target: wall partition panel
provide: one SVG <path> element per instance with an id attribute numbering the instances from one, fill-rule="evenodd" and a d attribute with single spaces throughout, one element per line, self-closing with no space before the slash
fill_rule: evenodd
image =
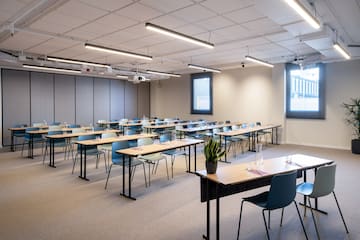
<path id="1" fill-rule="evenodd" d="M 150 117 L 150 83 L 142 83 L 138 85 L 138 91 L 137 100 L 138 104 L 137 108 L 138 112 L 137 114 L 140 118 L 144 116 Z"/>
<path id="2" fill-rule="evenodd" d="M 110 80 L 110 119 L 121 119 L 125 117 L 125 101 L 124 103 L 125 95 L 125 88 L 125 81 L 121 80 Z"/>
<path id="3" fill-rule="evenodd" d="M 55 121 L 64 122 L 71 124 L 71 123 L 75 123 L 75 76 L 56 74 L 54 74 L 54 81 L 55 79 L 54 86 L 55 86 L 54 90 L 54 94 L 55 104 L 54 103 L 55 111 Z"/>
<path id="4" fill-rule="evenodd" d="M 137 116 L 137 87 L 138 85 L 130 82 L 126 82 L 125 85 L 125 117 L 129 119 L 136 118 Z"/>
<path id="5" fill-rule="evenodd" d="M 94 123 L 101 119 L 104 120 L 109 120 L 110 118 L 110 79 L 94 78 Z"/>
<path id="6" fill-rule="evenodd" d="M 78 77 L 77 75 L 76 80 L 76 100 L 75 98 L 76 104 L 75 102 L 76 108 L 76 123 L 79 124 L 86 125 L 93 124 L 93 111 L 94 107 L 93 94 L 94 89 L 93 86 L 94 86 L 92 77 Z"/>
<path id="7" fill-rule="evenodd" d="M 54 121 L 54 75 L 48 73 L 30 72 L 30 84 L 31 118 L 31 122 L 45 122 L 50 123 Z"/>
<path id="8" fill-rule="evenodd" d="M 2 125 L 3 133 L 3 145 L 9 145 L 11 142 L 11 135 L 9 130 L 7 129 L 18 123 L 25 124 L 30 124 L 30 81 L 29 72 L 25 71 L 8 70 L 4 69 L 2 71 L 2 107 L 3 127 Z"/>

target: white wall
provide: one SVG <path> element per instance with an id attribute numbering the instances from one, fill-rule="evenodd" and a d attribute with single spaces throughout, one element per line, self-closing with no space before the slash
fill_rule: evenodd
<path id="1" fill-rule="evenodd" d="M 213 115 L 194 115 L 190 114 L 191 89 L 190 86 L 190 75 L 184 75 L 180 78 L 174 78 L 167 80 L 161 80 L 151 83 L 151 116 L 156 116 L 161 118 L 168 117 L 179 117 L 185 119 L 197 119 L 201 118 L 211 120 L 228 120 L 246 122 L 252 122 L 256 121 L 269 122 L 271 114 L 272 86 L 271 69 L 263 67 L 257 68 L 244 68 L 224 71 L 220 74 L 213 74 Z"/>
<path id="2" fill-rule="evenodd" d="M 273 69 L 262 67 L 243 68 L 224 71 L 220 74 L 214 74 L 214 114 L 210 116 L 206 115 L 190 115 L 190 75 L 185 75 L 179 78 L 158 81 L 151 83 L 151 116 L 166 117 L 178 117 L 186 119 L 194 119 L 203 118 L 211 120 L 228 120 L 246 122 L 260 121 L 264 123 L 278 123 L 283 125 L 280 134 L 280 141 L 285 143 L 326 147 L 344 149 L 350 149 L 352 131 L 345 123 L 344 111 L 340 105 L 353 97 L 360 97 L 360 60 L 326 64 L 326 81 L 325 85 L 326 109 L 326 120 L 285 119 L 285 85 L 284 64 L 278 64 Z"/>

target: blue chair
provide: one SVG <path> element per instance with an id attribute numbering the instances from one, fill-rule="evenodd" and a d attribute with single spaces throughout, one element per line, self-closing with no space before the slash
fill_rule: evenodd
<path id="1" fill-rule="evenodd" d="M 79 128 L 82 127 L 78 124 L 71 124 L 67 127 L 72 128 Z"/>
<path id="2" fill-rule="evenodd" d="M 107 171 L 107 166 L 106 155 L 104 151 L 102 151 L 98 150 L 97 146 L 93 145 L 95 146 L 87 146 L 86 149 L 86 155 L 89 156 L 89 155 L 96 156 L 96 168 L 98 168 L 98 164 L 100 156 L 102 153 L 104 156 L 104 162 L 106 173 Z M 96 139 L 96 135 L 83 135 L 85 136 L 80 136 L 78 137 L 78 141 L 92 140 Z M 78 144 L 77 148 L 77 152 L 74 159 L 73 158 L 73 163 L 72 174 L 74 171 L 78 155 L 81 154 L 80 147 Z"/>
<path id="3" fill-rule="evenodd" d="M 57 126 L 61 124 L 61 122 L 57 122 L 56 121 L 52 122 L 49 126 L 53 126 L 56 125 Z"/>
<path id="4" fill-rule="evenodd" d="M 124 135 L 135 135 L 136 133 L 137 132 L 133 129 L 128 129 L 126 130 Z M 130 140 L 128 141 L 129 145 L 129 149 L 131 147 L 136 147 L 137 145 L 137 140 Z"/>
<path id="5" fill-rule="evenodd" d="M 349 233 L 348 229 L 346 224 L 341 210 L 336 196 L 334 190 L 335 184 L 335 180 L 336 164 L 332 164 L 334 165 L 330 165 L 319 167 L 315 176 L 314 183 L 310 183 L 306 182 L 302 183 L 297 186 L 297 192 L 305 196 L 305 203 L 307 198 L 309 204 L 318 239 L 320 239 L 320 236 L 316 222 L 312 208 L 310 198 L 317 198 L 321 197 L 326 196 L 332 193 L 334 197 L 336 204 L 345 227 L 346 233 Z M 304 214 L 306 214 L 305 210 Z M 306 206 L 305 209 L 306 210 Z"/>
<path id="6" fill-rule="evenodd" d="M 93 130 L 96 131 L 104 131 L 105 129 L 105 127 L 101 126 L 96 126 L 98 127 L 94 127 Z"/>
<path id="7" fill-rule="evenodd" d="M 14 139 L 14 151 L 16 150 L 17 140 L 17 138 L 24 138 L 25 134 L 25 129 L 20 129 L 22 130 L 13 130 L 12 133 L 14 135 L 12 135 Z M 17 124 L 13 125 L 13 128 L 20 128 L 27 127 L 27 124 Z"/>
<path id="8" fill-rule="evenodd" d="M 123 166 L 123 154 L 120 154 L 116 152 L 117 150 L 129 148 L 129 146 L 128 141 L 121 141 L 117 142 L 113 142 L 112 145 L 112 162 L 109 168 L 109 169 L 105 186 L 105 189 L 107 189 L 108 182 L 111 171 L 113 165 Z M 145 185 L 147 188 L 147 182 L 146 177 L 145 166 L 144 162 L 139 160 L 135 158 L 131 160 L 130 165 L 131 163 L 130 175 L 131 173 L 131 180 L 132 182 L 135 172 L 137 166 L 142 165 L 143 167 L 144 173 Z M 126 158 L 125 163 L 125 167 L 129 167 L 129 160 L 130 159 Z"/>
<path id="9" fill-rule="evenodd" d="M 154 165 L 152 166 L 158 165 L 158 162 L 161 160 L 165 160 L 166 166 L 166 170 L 168 181 L 169 179 L 168 169 L 167 162 L 167 158 L 160 153 L 152 153 L 154 154 L 149 154 L 141 156 L 141 158 L 139 155 L 139 160 L 141 160 L 149 164 L 149 185 L 150 187 L 150 165 Z M 141 138 L 143 139 L 138 139 L 138 146 L 150 145 L 153 144 L 153 139 L 149 138 Z M 155 174 L 155 169 L 153 166 L 152 173 Z"/>
<path id="10" fill-rule="evenodd" d="M 32 131 L 37 131 L 41 129 L 38 127 L 29 127 L 25 129 L 24 140 L 23 142 L 21 156 L 23 156 L 24 145 L 27 144 L 29 144 L 32 140 L 33 144 L 35 143 L 44 143 L 44 138 L 43 140 L 42 134 L 32 134 L 32 138 L 31 135 L 27 132 Z"/>
<path id="11" fill-rule="evenodd" d="M 54 139 L 54 147 L 63 147 L 64 149 L 64 161 L 66 158 L 66 148 L 67 146 L 65 138 L 62 138 L 58 139 Z M 47 155 L 48 146 L 50 146 L 50 139 L 47 138 L 45 141 L 45 150 L 43 156 L 43 163 L 44 165 L 46 155 Z M 61 134 L 64 132 L 57 130 L 55 131 L 49 131 L 47 135 L 56 135 Z"/>
<path id="12" fill-rule="evenodd" d="M 178 156 L 183 155 L 185 158 L 186 168 L 188 171 L 187 158 L 188 155 L 187 155 L 186 151 L 182 150 L 172 149 L 173 150 L 169 150 L 162 152 L 162 153 L 166 155 L 170 155 L 171 157 L 171 167 L 172 179 L 173 177 L 173 167 L 176 156 Z M 160 143 L 165 143 L 172 140 L 171 137 L 171 133 L 168 133 L 160 135 Z"/>
<path id="13" fill-rule="evenodd" d="M 269 217 L 270 215 L 270 211 L 278 209 L 282 209 L 280 225 L 281 227 L 282 225 L 284 208 L 291 204 L 293 202 L 296 207 L 297 212 L 305 235 L 306 239 L 308 239 L 308 237 L 295 199 L 296 193 L 296 183 L 297 171 L 291 171 L 293 172 L 283 174 L 275 175 L 271 181 L 270 190 L 259 194 L 254 196 L 243 198 L 241 204 L 239 222 L 237 235 L 237 239 L 239 239 L 241 221 L 243 206 L 244 202 L 249 202 L 259 207 L 263 208 L 262 213 L 266 231 L 267 239 L 270 240 L 268 229 L 265 216 L 265 211 L 269 211 Z M 269 227 L 270 225 L 270 217 L 269 219 Z"/>

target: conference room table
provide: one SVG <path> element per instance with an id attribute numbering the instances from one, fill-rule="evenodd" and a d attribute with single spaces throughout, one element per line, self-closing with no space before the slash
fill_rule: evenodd
<path id="1" fill-rule="evenodd" d="M 86 175 L 87 171 L 87 159 L 86 148 L 90 146 L 96 146 L 113 143 L 114 142 L 135 140 L 143 138 L 152 138 L 156 136 L 155 134 L 137 134 L 133 135 L 124 135 L 112 138 L 97 139 L 80 141 L 75 141 L 74 143 L 78 144 L 80 147 L 80 173 L 79 178 L 83 179 L 84 180 L 89 181 L 89 180 Z"/>
<path id="2" fill-rule="evenodd" d="M 140 127 L 144 124 L 140 122 L 131 122 L 129 123 L 119 123 L 119 127 L 121 128 L 123 135 L 125 135 L 125 131 L 127 128 L 136 127 Z"/>
<path id="3" fill-rule="evenodd" d="M 198 132 L 202 132 L 211 130 L 219 128 L 227 127 L 230 126 L 238 124 L 236 123 L 218 124 L 212 124 L 215 122 L 210 122 L 210 125 L 206 125 L 197 127 L 187 128 L 177 129 L 178 132 L 180 132 L 180 138 L 184 137 L 187 134 L 194 134 Z M 210 136 L 214 135 L 212 134 L 212 132 Z"/>
<path id="4" fill-rule="evenodd" d="M 265 186 L 270 185 L 272 177 L 275 175 L 289 172 L 294 170 L 298 171 L 298 177 L 303 176 L 305 183 L 306 181 L 306 171 L 310 169 L 316 169 L 321 166 L 332 164 L 334 161 L 327 159 L 320 158 L 307 155 L 297 154 L 292 155 L 264 160 L 262 165 L 258 166 L 252 162 L 248 163 L 243 163 L 235 165 L 229 165 L 224 167 L 218 168 L 215 174 L 207 174 L 206 170 L 197 171 L 196 173 L 200 178 L 201 202 L 206 202 L 206 235 L 202 235 L 204 239 L 210 240 L 210 200 L 216 200 L 216 239 L 220 240 L 220 198 Z M 318 205 L 316 200 L 315 205 L 315 210 L 318 210 Z"/>
<path id="5" fill-rule="evenodd" d="M 12 127 L 7 129 L 10 131 L 11 137 L 11 142 L 10 149 L 13 153 L 15 151 L 14 144 L 14 140 L 15 134 L 16 132 L 21 133 L 25 133 L 25 132 L 28 127 L 24 127 L 26 126 L 22 127 Z M 47 129 L 48 127 L 48 125 L 41 125 L 43 126 L 39 126 L 38 128 L 43 129 Z"/>
<path id="6" fill-rule="evenodd" d="M 188 164 L 189 168 L 186 172 L 192 173 L 196 173 L 197 167 L 197 161 L 196 146 L 204 142 L 203 140 L 191 139 L 177 139 L 179 140 L 174 140 L 167 142 L 155 144 L 147 145 L 118 150 L 116 152 L 123 155 L 123 163 L 122 186 L 122 191 L 121 195 L 132 200 L 136 200 L 136 198 L 132 196 L 131 187 L 131 173 L 130 175 L 131 158 L 137 157 L 149 154 L 157 153 L 169 150 L 180 148 L 188 148 Z M 125 188 L 126 183 L 125 174 L 125 162 L 127 156 L 129 160 L 128 163 L 128 193 L 126 193 Z M 194 171 L 191 171 L 191 145 L 194 149 Z"/>
<path id="7" fill-rule="evenodd" d="M 175 129 L 176 125 L 177 124 L 165 124 L 161 125 L 147 125 L 143 126 L 144 130 L 145 128 L 147 133 L 151 133 L 156 130 L 163 129 L 169 129 L 167 130 Z"/>
<path id="8" fill-rule="evenodd" d="M 214 133 L 220 137 L 220 142 L 221 144 L 223 140 L 224 142 L 224 146 L 226 151 L 227 147 L 227 139 L 235 136 L 244 135 L 248 134 L 249 138 L 249 150 L 255 152 L 256 150 L 256 144 L 258 133 L 265 130 L 271 130 L 272 141 L 270 142 L 273 144 L 278 144 L 278 128 L 282 126 L 279 124 L 267 124 L 269 125 L 258 126 L 243 128 L 229 131 Z M 227 160 L 227 150 L 226 152 L 225 150 L 224 160 L 223 162 L 227 163 L 231 163 Z M 274 133 L 275 130 L 275 135 Z"/>

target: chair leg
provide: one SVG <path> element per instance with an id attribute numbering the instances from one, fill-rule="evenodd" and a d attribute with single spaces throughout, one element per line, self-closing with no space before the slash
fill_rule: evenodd
<path id="1" fill-rule="evenodd" d="M 315 218 L 314 212 L 313 212 L 310 199 L 309 197 L 308 200 L 312 216 L 313 220 L 317 235 L 318 239 L 320 240 L 320 237 L 317 225 Z"/>
<path id="2" fill-rule="evenodd" d="M 339 212 L 345 227 L 346 231 L 346 233 L 349 233 L 349 231 L 346 224 L 341 210 L 336 196 L 334 191 L 332 192 L 336 202 Z"/>
<path id="3" fill-rule="evenodd" d="M 267 225 L 266 220 L 265 213 L 266 209 L 263 209 L 262 211 L 263 219 L 266 231 L 267 239 L 270 240 L 270 238 Z"/>
<path id="4" fill-rule="evenodd" d="M 167 177 L 169 181 L 168 165 L 167 163 L 167 159 L 165 156 L 166 169 Z"/>
<path id="5" fill-rule="evenodd" d="M 74 156 L 76 157 L 74 158 L 73 162 L 72 175 L 74 172 L 75 166 L 78 153 Z"/>
<path id="6" fill-rule="evenodd" d="M 131 175 L 131 182 L 132 182 L 135 174 L 136 168 L 138 166 L 134 166 L 133 168 L 132 166 Z"/>
<path id="7" fill-rule="evenodd" d="M 106 154 L 107 153 L 103 152 L 104 158 L 104 162 L 106 174 L 108 171 L 108 166 L 106 156 Z"/>
<path id="8" fill-rule="evenodd" d="M 175 159 L 175 155 L 171 155 L 171 169 L 172 179 L 173 177 L 173 168 Z"/>
<path id="9" fill-rule="evenodd" d="M 284 208 L 282 208 L 281 216 L 280 227 L 282 227 L 283 220 Z"/>
<path id="10" fill-rule="evenodd" d="M 151 183 L 151 179 L 150 166 L 151 162 L 148 162 L 148 168 L 149 176 L 148 174 L 149 178 L 148 185 L 149 187 Z"/>
<path id="11" fill-rule="evenodd" d="M 109 178 L 111 171 L 112 165 L 114 164 L 111 164 L 109 168 L 109 169 L 106 182 L 105 187 L 106 190 L 107 188 L 107 186 Z"/>
<path id="12" fill-rule="evenodd" d="M 43 165 L 45 162 L 45 158 L 47 154 L 47 152 L 48 148 L 47 150 L 48 144 L 45 145 L 45 150 L 43 156 Z"/>
<path id="13" fill-rule="evenodd" d="M 237 234 L 237 240 L 239 240 L 240 229 L 241 221 L 243 206 L 244 200 L 242 200 L 241 205 L 239 219 L 238 229 Z"/>
<path id="14" fill-rule="evenodd" d="M 143 165 L 144 174 L 145 184 L 146 189 L 147 187 L 147 181 L 146 176 L 145 165 L 143 162 L 142 166 Z"/>
<path id="15" fill-rule="evenodd" d="M 268 229 L 270 229 L 270 210 L 268 210 Z"/>
<path id="16" fill-rule="evenodd" d="M 300 210 L 299 212 L 298 206 L 295 200 L 292 202 L 294 202 L 297 212 L 298 215 L 303 229 L 306 239 L 308 240 L 308 238 L 305 228 L 303 221 L 301 217 Z"/>
<path id="17" fill-rule="evenodd" d="M 21 157 L 22 156 L 23 157 L 24 146 L 26 141 L 24 141 L 22 145 Z"/>
<path id="18" fill-rule="evenodd" d="M 99 158 L 99 154 L 97 154 L 96 157 L 96 169 L 98 169 Z"/>

